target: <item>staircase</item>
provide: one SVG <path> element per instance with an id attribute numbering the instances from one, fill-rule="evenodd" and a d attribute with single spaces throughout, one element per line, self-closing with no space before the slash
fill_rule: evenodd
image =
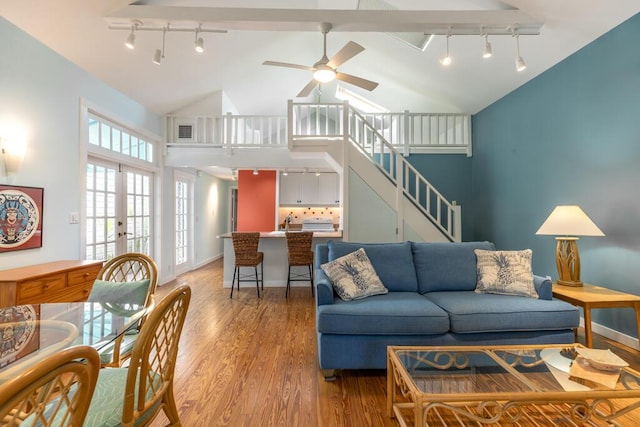
<path id="1" fill-rule="evenodd" d="M 244 116 L 202 117 L 168 117 L 167 165 L 179 165 L 188 153 L 184 146 L 195 148 L 214 147 L 228 159 L 236 149 L 260 147 L 259 156 L 268 158 L 267 148 L 282 149 L 299 159 L 321 155 L 337 170 L 342 172 L 343 184 L 343 213 L 344 239 L 354 241 L 461 241 L 461 209 L 444 198 L 405 158 L 410 152 L 429 153 L 457 153 L 471 155 L 470 116 L 462 114 L 450 114 L 394 113 L 362 115 L 346 103 L 326 104 L 295 103 L 289 100 L 287 117 Z M 252 150 L 254 155 L 244 152 L 242 158 L 246 159 L 248 154 L 255 160 L 256 150 Z M 205 161 L 201 149 L 195 156 Z"/>

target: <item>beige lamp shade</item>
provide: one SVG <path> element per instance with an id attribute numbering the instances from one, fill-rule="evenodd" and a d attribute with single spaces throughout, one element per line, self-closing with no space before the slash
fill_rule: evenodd
<path id="1" fill-rule="evenodd" d="M 555 208 L 535 234 L 539 235 L 572 236 L 604 236 L 604 234 L 588 216 L 584 212 L 578 205 L 560 205 Z"/>
<path id="2" fill-rule="evenodd" d="M 604 236 L 604 234 L 582 210 L 579 206 L 573 205 L 562 205 L 556 207 L 535 234 L 542 235 L 555 235 L 557 240 L 556 255 L 556 263 L 558 271 L 558 284 L 568 286 L 582 286 L 582 281 L 580 279 L 580 258 L 577 244 L 578 236 Z"/>

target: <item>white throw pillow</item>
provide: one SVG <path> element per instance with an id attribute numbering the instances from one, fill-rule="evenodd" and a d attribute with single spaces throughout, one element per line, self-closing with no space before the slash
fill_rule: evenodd
<path id="1" fill-rule="evenodd" d="M 520 296 L 538 298 L 533 279 L 533 275 L 531 266 L 532 250 L 528 249 L 519 251 L 491 251 L 476 249 L 475 252 L 477 259 L 477 286 L 475 290 L 476 293 L 487 293 Z"/>
<path id="2" fill-rule="evenodd" d="M 359 299 L 374 295 L 384 294 L 388 293 L 388 289 L 382 283 L 370 262 L 368 257 L 364 249 L 361 248 L 356 251 L 327 263 L 321 265 L 322 269 L 331 281 L 334 288 L 339 297 L 343 300 L 348 301 Z"/>

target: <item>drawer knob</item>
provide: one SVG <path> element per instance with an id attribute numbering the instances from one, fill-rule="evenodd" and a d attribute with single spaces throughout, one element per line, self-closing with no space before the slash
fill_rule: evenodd
<path id="1" fill-rule="evenodd" d="M 46 290 L 50 288 L 50 285 L 48 283 L 44 283 L 46 284 L 43 284 L 42 288 L 44 289 L 42 290 Z"/>

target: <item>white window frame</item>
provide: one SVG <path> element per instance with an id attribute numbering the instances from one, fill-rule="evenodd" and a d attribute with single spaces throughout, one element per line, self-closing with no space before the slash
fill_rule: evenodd
<path id="1" fill-rule="evenodd" d="M 178 227 L 176 205 L 174 201 L 173 208 L 173 217 L 174 249 L 172 253 L 175 270 L 175 274 L 178 275 L 188 271 L 193 267 L 195 254 L 194 211 L 195 206 L 194 197 L 195 177 L 190 174 L 176 170 L 174 176 L 172 188 L 173 192 L 174 200 L 177 200 L 176 187 L 176 183 L 180 181 L 187 184 L 187 211 L 186 219 L 187 223 L 186 228 L 187 236 L 186 253 L 186 261 L 178 265 L 176 253 L 178 243 L 176 234 Z"/>
<path id="2" fill-rule="evenodd" d="M 80 159 L 81 163 L 79 181 L 80 189 L 80 250 L 82 259 L 86 258 L 86 206 L 87 200 L 86 175 L 87 167 L 90 158 L 99 159 L 109 162 L 121 164 L 127 168 L 138 169 L 152 174 L 151 209 L 150 255 L 156 262 L 161 272 L 160 252 L 161 228 L 161 196 L 162 192 L 161 181 L 162 160 L 161 156 L 162 138 L 145 129 L 133 124 L 116 114 L 94 105 L 86 100 L 81 98 L 80 107 Z M 128 132 L 142 138 L 153 145 L 153 161 L 146 161 L 99 146 L 94 145 L 89 143 L 89 120 L 90 116 L 97 116 L 113 125 L 124 129 Z"/>

